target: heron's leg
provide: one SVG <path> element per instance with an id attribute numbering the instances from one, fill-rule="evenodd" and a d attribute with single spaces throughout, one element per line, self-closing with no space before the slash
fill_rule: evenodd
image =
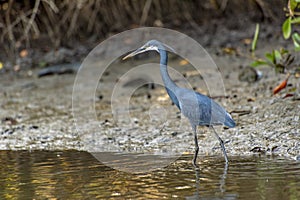
<path id="1" fill-rule="evenodd" d="M 213 126 L 210 127 L 213 129 L 213 130 L 215 134 L 215 135 L 219 141 L 220 145 L 224 155 L 225 161 L 227 163 L 228 163 L 228 159 L 225 148 L 223 140 L 221 139 L 215 130 Z"/>
<path id="2" fill-rule="evenodd" d="M 194 158 L 193 159 L 193 163 L 194 167 L 198 168 L 198 164 L 197 166 L 196 162 L 199 150 L 199 148 L 197 136 L 196 126 L 194 126 L 192 125 L 194 133 L 195 148 Z"/>

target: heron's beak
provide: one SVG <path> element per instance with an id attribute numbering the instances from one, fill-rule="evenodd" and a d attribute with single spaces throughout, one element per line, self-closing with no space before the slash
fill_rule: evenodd
<path id="1" fill-rule="evenodd" d="M 148 50 L 147 49 L 143 47 L 140 48 L 134 51 L 121 59 L 124 60 L 128 58 L 132 57 L 136 55 L 144 52 Z"/>

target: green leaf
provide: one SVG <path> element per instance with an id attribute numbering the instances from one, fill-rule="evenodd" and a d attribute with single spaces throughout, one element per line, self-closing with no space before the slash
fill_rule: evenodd
<path id="1" fill-rule="evenodd" d="M 296 9 L 299 2 L 298 1 L 300 0 L 291 0 L 289 1 L 290 7 L 290 9 L 293 11 Z"/>
<path id="2" fill-rule="evenodd" d="M 276 63 L 278 63 L 278 60 L 279 62 L 282 58 L 281 53 L 277 50 L 273 50 L 273 52 L 275 59 Z"/>
<path id="3" fill-rule="evenodd" d="M 291 20 L 292 25 L 293 24 L 297 24 L 300 23 L 300 17 L 297 17 Z"/>
<path id="4" fill-rule="evenodd" d="M 284 38 L 287 39 L 290 37 L 291 33 L 291 17 L 288 17 L 285 21 L 282 26 L 282 30 Z"/>
<path id="5" fill-rule="evenodd" d="M 298 39 L 296 40 L 300 42 L 300 35 L 298 33 L 294 33 L 293 36 L 294 38 L 295 36 L 295 39 Z"/>
<path id="6" fill-rule="evenodd" d="M 283 55 L 289 53 L 289 51 L 283 48 L 280 49 L 280 54 Z"/>
<path id="7" fill-rule="evenodd" d="M 47 66 L 47 62 L 43 61 L 40 61 L 38 64 L 38 66 L 42 68 Z"/>
<path id="8" fill-rule="evenodd" d="M 300 51 L 300 35 L 298 33 L 294 33 L 292 36 L 293 41 L 294 45 L 295 51 Z"/>
<path id="9" fill-rule="evenodd" d="M 269 62 L 275 64 L 276 59 L 275 61 L 275 59 L 274 52 L 270 53 L 266 53 L 265 56 Z"/>
<path id="10" fill-rule="evenodd" d="M 255 67 L 257 67 L 261 65 L 269 65 L 269 63 L 267 61 L 263 60 L 257 60 L 253 62 L 250 64 L 250 66 Z"/>
<path id="11" fill-rule="evenodd" d="M 252 47 L 251 48 L 252 52 L 254 52 L 256 48 L 258 38 L 259 32 L 259 24 L 256 24 L 255 34 L 254 35 L 252 43 Z"/>

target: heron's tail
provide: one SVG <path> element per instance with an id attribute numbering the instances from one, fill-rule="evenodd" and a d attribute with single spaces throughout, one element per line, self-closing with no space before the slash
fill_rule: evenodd
<path id="1" fill-rule="evenodd" d="M 225 121 L 224 125 L 230 128 L 232 128 L 236 126 L 236 123 L 235 122 L 229 113 L 226 113 Z"/>

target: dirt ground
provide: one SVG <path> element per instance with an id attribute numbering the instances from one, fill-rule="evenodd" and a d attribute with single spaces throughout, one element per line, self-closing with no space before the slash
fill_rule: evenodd
<path id="1" fill-rule="evenodd" d="M 118 66 L 122 65 L 122 69 L 111 66 L 103 77 L 96 92 L 95 109 L 100 128 L 93 133 L 83 133 L 75 125 L 72 113 L 72 93 L 76 73 L 46 76 L 38 78 L 39 69 L 30 69 L 17 74 L 1 73 L 0 78 L 1 85 L 0 96 L 0 120 L 0 149 L 5 150 L 64 150 L 68 149 L 87 150 L 154 152 L 154 153 L 163 152 L 189 153 L 193 152 L 193 138 L 190 127 L 186 120 L 182 120 L 178 110 L 167 97 L 164 88 L 160 86 L 156 86 L 152 89 L 148 87 L 142 87 L 135 91 L 131 99 L 130 119 L 122 119 L 115 123 L 111 110 L 111 90 L 119 75 L 131 68 L 132 62 L 119 61 L 113 64 Z M 293 159 L 300 159 L 300 127 L 299 123 L 300 99 L 299 95 L 300 88 L 299 79 L 292 77 L 287 87 L 277 95 L 272 95 L 272 89 L 283 80 L 286 75 L 276 74 L 270 67 L 258 68 L 262 73 L 262 79 L 251 83 L 240 81 L 239 76 L 251 61 L 248 57 L 250 46 L 245 39 L 251 39 L 256 25 L 251 23 L 248 28 L 240 29 L 219 28 L 215 30 L 187 31 L 188 35 L 199 41 L 212 57 L 220 70 L 226 90 L 226 96 L 213 98 L 229 111 L 237 123 L 237 127 L 229 129 L 218 126 L 217 130 L 224 141 L 229 156 L 234 155 L 246 155 L 257 153 L 278 155 Z M 287 43 L 281 37 L 280 28 L 269 25 L 264 25 L 258 45 L 257 56 L 263 56 L 265 52 Z M 200 154 L 221 154 L 218 142 L 214 136 L 207 127 L 198 127 L 200 143 Z M 192 68 L 179 58 L 170 59 L 169 65 L 177 69 L 186 76 L 190 83 L 196 90 L 207 94 L 206 88 L 202 88 L 201 76 L 194 74 Z M 147 63 L 143 56 L 135 61 Z M 292 97 L 282 98 L 288 93 L 293 93 Z M 124 87 L 131 87 L 138 83 L 133 82 Z M 78 106 L 78 110 L 86 108 Z M 82 120 L 89 122 L 88 118 Z"/>

